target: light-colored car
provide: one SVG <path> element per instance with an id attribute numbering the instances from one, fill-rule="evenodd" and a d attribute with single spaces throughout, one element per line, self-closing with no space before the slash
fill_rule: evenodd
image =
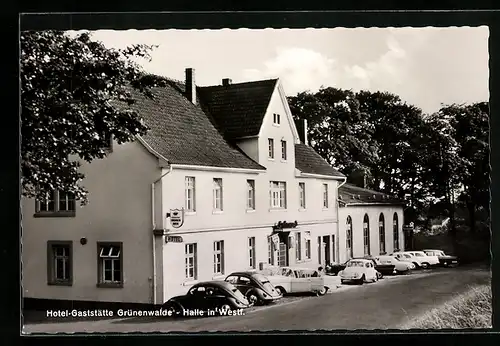
<path id="1" fill-rule="evenodd" d="M 416 268 L 421 268 L 426 269 L 430 267 L 432 259 L 425 255 L 425 253 L 420 253 L 417 251 L 407 251 L 403 252 L 398 252 L 393 254 L 395 257 L 402 261 L 408 261 L 414 264 Z"/>
<path id="2" fill-rule="evenodd" d="M 435 266 L 440 264 L 438 256 L 432 255 L 428 255 L 423 251 L 411 251 L 410 253 L 414 255 L 414 256 L 418 258 L 422 258 L 422 263 L 428 263 L 430 267 L 431 266 Z"/>
<path id="3" fill-rule="evenodd" d="M 311 292 L 321 296 L 327 293 L 330 287 L 325 284 L 325 277 L 323 276 L 316 270 L 308 268 L 290 267 L 280 267 L 273 271 L 266 274 L 267 278 L 279 293 L 283 295 L 293 293 L 302 293 Z"/>
<path id="4" fill-rule="evenodd" d="M 358 284 L 362 284 L 366 282 L 374 282 L 378 281 L 378 275 L 372 260 L 364 259 L 352 259 L 347 262 L 345 268 L 338 274 L 341 279 L 341 283 L 354 282 Z"/>
<path id="5" fill-rule="evenodd" d="M 445 252 L 441 250 L 429 249 L 424 249 L 423 252 L 424 252 L 429 256 L 437 256 L 441 265 L 445 266 L 458 265 L 459 261 L 457 256 L 448 255 L 444 253 Z"/>
<path id="6" fill-rule="evenodd" d="M 397 258 L 398 257 L 387 255 L 380 255 L 382 256 L 377 256 L 373 258 L 378 262 L 382 264 L 391 264 L 395 266 L 395 269 L 398 274 L 408 273 L 410 270 L 415 269 L 415 265 L 412 263 L 408 261 L 402 261 Z"/>

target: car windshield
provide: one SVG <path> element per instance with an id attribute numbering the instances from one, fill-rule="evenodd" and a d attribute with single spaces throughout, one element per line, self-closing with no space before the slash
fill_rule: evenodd
<path id="1" fill-rule="evenodd" d="M 364 262 L 360 261 L 351 261 L 347 263 L 347 267 L 364 267 Z"/>
<path id="2" fill-rule="evenodd" d="M 407 258 L 411 258 L 411 255 L 405 254 L 404 257 Z"/>
<path id="3" fill-rule="evenodd" d="M 246 299 L 242 293 L 235 287 L 230 290 L 233 292 L 233 293 L 239 300 L 244 301 Z"/>
<path id="4" fill-rule="evenodd" d="M 437 256 L 445 256 L 444 252 L 443 251 L 440 251 L 436 252 Z"/>

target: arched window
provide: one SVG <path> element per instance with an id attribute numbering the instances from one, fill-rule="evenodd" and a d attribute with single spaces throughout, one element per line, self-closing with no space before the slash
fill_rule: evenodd
<path id="1" fill-rule="evenodd" d="M 353 243 L 352 224 L 352 219 L 349 215 L 347 218 L 346 225 L 346 247 L 347 259 L 349 259 L 353 257 Z"/>
<path id="2" fill-rule="evenodd" d="M 363 228 L 364 248 L 364 254 L 365 256 L 370 255 L 370 241 L 369 222 L 369 218 L 367 214 L 365 214 L 363 222 Z"/>
<path id="3" fill-rule="evenodd" d="M 398 214 L 396 213 L 394 213 L 393 220 L 393 231 L 394 247 L 394 251 L 400 250 L 399 247 L 399 229 Z"/>
<path id="4" fill-rule="evenodd" d="M 385 232 L 385 220 L 384 215 L 382 212 L 379 217 L 379 236 L 380 250 L 380 254 L 385 254 L 386 252 Z"/>

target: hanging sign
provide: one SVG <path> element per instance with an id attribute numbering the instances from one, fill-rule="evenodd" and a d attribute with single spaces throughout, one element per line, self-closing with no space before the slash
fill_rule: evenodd
<path id="1" fill-rule="evenodd" d="M 282 221 L 278 221 L 273 227 L 274 230 L 279 230 L 291 228 L 296 228 L 298 225 L 297 221 L 292 222 Z"/>
<path id="2" fill-rule="evenodd" d="M 167 217 L 170 217 L 170 222 L 173 228 L 181 228 L 184 222 L 184 210 L 183 208 L 181 209 L 171 209 L 169 214 L 168 212 Z"/>
<path id="3" fill-rule="evenodd" d="M 278 234 L 275 234 L 271 236 L 271 240 L 274 244 L 276 248 L 279 246 L 279 238 Z"/>

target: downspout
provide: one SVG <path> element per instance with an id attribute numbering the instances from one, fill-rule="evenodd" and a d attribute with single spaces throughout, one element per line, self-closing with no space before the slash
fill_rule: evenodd
<path id="1" fill-rule="evenodd" d="M 340 205 L 339 200 L 339 191 L 340 187 L 344 185 L 346 183 L 347 179 L 347 177 L 338 185 L 337 190 L 337 199 L 336 203 L 337 207 L 337 239 L 336 244 L 337 249 L 336 254 L 340 263 L 340 228 L 339 209 Z M 334 259 L 335 261 L 337 260 L 335 259 Z"/>
<path id="2" fill-rule="evenodd" d="M 157 279 L 156 260 L 156 237 L 154 232 L 156 228 L 155 215 L 155 184 L 162 180 L 162 178 L 168 174 L 172 171 L 172 167 L 170 164 L 169 170 L 165 173 L 158 179 L 151 184 L 152 198 L 152 239 L 153 261 L 153 268 L 152 285 L 152 289 L 153 305 L 156 304 L 156 283 Z M 163 200 L 163 194 L 162 197 Z"/>

